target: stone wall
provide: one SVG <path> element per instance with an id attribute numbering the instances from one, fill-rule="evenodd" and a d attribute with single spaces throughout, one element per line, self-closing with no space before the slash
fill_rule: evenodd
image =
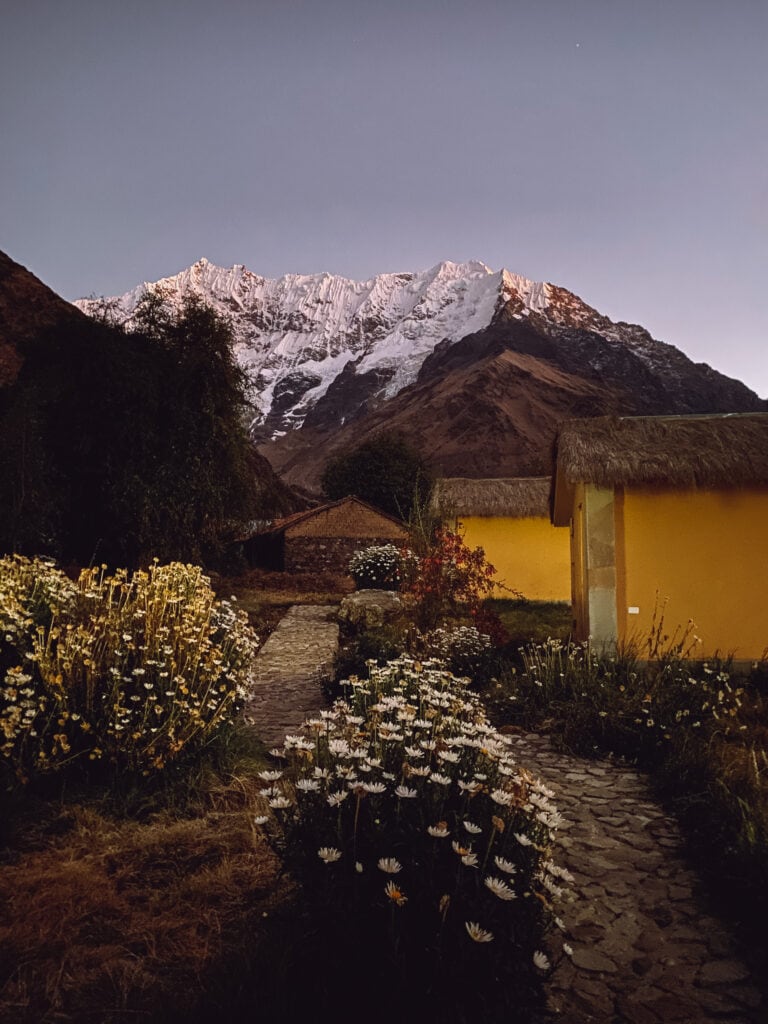
<path id="1" fill-rule="evenodd" d="M 284 569 L 288 572 L 328 572 L 340 575 L 348 575 L 348 562 L 355 551 L 366 546 L 394 543 L 404 538 L 383 537 L 379 536 L 349 537 L 298 536 L 286 535 L 285 540 Z"/>

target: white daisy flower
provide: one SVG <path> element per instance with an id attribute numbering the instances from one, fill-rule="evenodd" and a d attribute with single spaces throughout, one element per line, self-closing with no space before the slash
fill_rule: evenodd
<path id="1" fill-rule="evenodd" d="M 458 785 L 461 791 L 466 792 L 473 793 L 477 792 L 480 788 L 480 784 L 473 780 L 474 781 L 467 782 L 463 780 L 458 780 Z"/>
<path id="2" fill-rule="evenodd" d="M 348 791 L 335 791 L 328 796 L 327 799 L 328 804 L 332 807 L 339 806 L 348 796 Z"/>
<path id="3" fill-rule="evenodd" d="M 516 873 L 517 869 L 515 864 L 504 858 L 499 856 L 495 856 L 494 859 L 496 866 L 502 871 L 511 875 Z"/>
<path id="4" fill-rule="evenodd" d="M 550 969 L 550 963 L 546 955 L 538 950 L 533 953 L 533 963 L 539 970 L 546 971 Z"/>
<path id="5" fill-rule="evenodd" d="M 478 943 L 488 943 L 494 939 L 493 933 L 480 927 L 480 925 L 475 922 L 465 922 L 465 927 L 471 939 Z"/>
<path id="6" fill-rule="evenodd" d="M 320 859 L 327 863 L 332 863 L 337 861 L 341 858 L 342 854 L 338 849 L 331 847 L 321 847 L 317 852 Z"/>
<path id="7" fill-rule="evenodd" d="M 386 883 L 385 892 L 388 898 L 394 902 L 398 906 L 403 906 L 407 901 L 407 897 L 394 881 L 391 880 Z"/>
<path id="8" fill-rule="evenodd" d="M 273 782 L 283 778 L 283 772 L 279 770 L 266 770 L 258 773 L 259 778 L 265 781 Z"/>
<path id="9" fill-rule="evenodd" d="M 493 876 L 489 876 L 484 879 L 485 886 L 497 897 L 505 901 L 510 901 L 515 899 L 516 895 L 513 889 L 503 880 Z"/>
<path id="10" fill-rule="evenodd" d="M 417 797 L 417 790 L 401 785 L 400 785 L 395 788 L 395 794 L 402 799 L 409 799 Z"/>
<path id="11" fill-rule="evenodd" d="M 269 821 L 269 815 L 259 815 L 254 818 L 254 823 L 259 826 L 264 824 Z"/>
<path id="12" fill-rule="evenodd" d="M 375 782 L 373 783 L 362 783 L 362 789 L 368 793 L 377 795 L 386 792 L 387 787 L 383 782 Z"/>
<path id="13" fill-rule="evenodd" d="M 446 838 L 450 834 L 445 822 L 441 822 L 436 825 L 427 827 L 427 831 L 430 836 L 438 838 Z"/>
<path id="14" fill-rule="evenodd" d="M 296 782 L 296 788 L 304 793 L 315 792 L 320 789 L 320 784 L 318 780 L 302 778 Z"/>
<path id="15" fill-rule="evenodd" d="M 466 866 L 475 868 L 478 867 L 478 858 L 476 854 L 472 853 L 467 853 L 461 857 L 462 863 Z"/>
<path id="16" fill-rule="evenodd" d="M 287 798 L 283 796 L 278 796 L 269 800 L 269 806 L 276 809 L 283 809 L 288 807 L 291 805 L 291 801 Z"/>
<path id="17" fill-rule="evenodd" d="M 382 871 L 389 874 L 394 874 L 398 873 L 402 870 L 402 866 L 398 860 L 394 858 L 380 858 L 378 862 L 377 867 Z"/>
<path id="18" fill-rule="evenodd" d="M 491 792 L 491 799 L 500 806 L 510 806 L 514 800 L 513 794 L 503 789 L 496 789 Z"/>
<path id="19" fill-rule="evenodd" d="M 520 845 L 527 847 L 533 845 L 532 840 L 525 834 L 515 832 L 514 836 Z"/>
<path id="20" fill-rule="evenodd" d="M 474 823 L 468 820 L 464 820 L 463 825 L 466 831 L 471 834 L 479 834 L 482 832 L 482 828 Z"/>
<path id="21" fill-rule="evenodd" d="M 451 781 L 450 777 L 447 776 L 440 773 L 433 772 L 429 778 L 429 781 L 435 783 L 439 785 L 450 785 Z"/>

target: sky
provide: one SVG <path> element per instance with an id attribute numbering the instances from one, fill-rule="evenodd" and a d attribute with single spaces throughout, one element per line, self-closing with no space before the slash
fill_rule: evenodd
<path id="1" fill-rule="evenodd" d="M 66 298 L 120 294 L 140 283 L 176 273 L 202 257 L 226 267 L 240 262 L 262 276 L 329 271 L 360 280 L 382 272 L 423 270 L 443 260 L 471 260 L 563 286 L 615 320 L 631 321 L 768 397 L 768 2 L 761 0 L 289 0 L 4 0 L 0 52 L 0 248 Z"/>

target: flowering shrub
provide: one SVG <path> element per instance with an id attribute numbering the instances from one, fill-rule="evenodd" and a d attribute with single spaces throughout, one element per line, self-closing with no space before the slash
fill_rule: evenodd
<path id="1" fill-rule="evenodd" d="M 76 585 L 51 562 L 40 559 L 31 559 L 16 555 L 0 558 L 0 654 L 2 667 L 24 655 L 27 648 L 30 631 L 33 627 L 48 625 L 54 615 L 72 607 L 78 592 Z"/>
<path id="2" fill-rule="evenodd" d="M 437 528 L 428 552 L 416 559 L 407 576 L 404 589 L 410 596 L 417 624 L 422 629 L 434 628 L 444 617 L 460 614 L 474 615 L 479 611 L 482 601 L 491 594 L 496 570 L 486 559 L 482 548 L 469 549 L 459 534 L 443 528 Z"/>
<path id="3" fill-rule="evenodd" d="M 0 752 L 22 781 L 37 773 L 55 770 L 78 758 L 149 773 L 162 768 L 192 744 L 203 741 L 232 716 L 243 694 L 243 676 L 257 643 L 243 612 L 236 611 L 228 601 L 217 601 L 201 569 L 177 563 L 153 566 L 130 577 L 122 570 L 109 577 L 103 568 L 84 570 L 75 585 L 49 563 L 5 558 L 0 564 L 0 615 L 5 628 L 1 644 L 3 677 L 0 687 Z"/>
<path id="4" fill-rule="evenodd" d="M 334 920 L 354 946 L 393 965 L 404 986 L 412 979 L 431 1000 L 456 997 L 450 976 L 459 967 L 473 999 L 481 998 L 472 982 L 489 981 L 496 996 L 516 1000 L 548 962 L 539 946 L 570 876 L 551 860 L 551 848 L 560 819 L 546 787 L 515 763 L 506 741 L 488 722 L 479 699 L 461 681 L 439 666 L 402 657 L 381 668 L 371 666 L 370 681 L 348 680 L 349 696 L 307 723 L 304 734 L 286 737 L 283 749 L 272 752 L 286 767 L 262 772 L 264 813 L 256 819 L 283 854 L 330 933 Z"/>
<path id="5" fill-rule="evenodd" d="M 669 656 L 658 662 L 642 664 L 630 656 L 616 658 L 599 653 L 589 642 L 569 643 L 551 639 L 541 644 L 532 644 L 523 649 L 524 672 L 518 679 L 513 698 L 531 706 L 550 709 L 568 703 L 568 715 L 573 727 L 620 752 L 630 753 L 634 756 L 671 741 L 675 732 L 694 730 L 706 737 L 714 730 L 726 736 L 739 730 L 737 719 L 744 689 L 731 684 L 729 673 L 719 666 Z"/>
<path id="6" fill-rule="evenodd" d="M 410 552 L 403 552 L 391 543 L 386 545 L 372 545 L 360 550 L 355 551 L 348 565 L 349 571 L 359 588 L 397 589 L 401 583 L 403 560 L 410 556 Z"/>
<path id="7" fill-rule="evenodd" d="M 426 652 L 433 657 L 445 663 L 453 674 L 469 676 L 491 649 L 491 638 L 486 634 L 480 633 L 475 626 L 458 626 L 453 628 L 438 628 L 425 635 L 422 640 Z"/>

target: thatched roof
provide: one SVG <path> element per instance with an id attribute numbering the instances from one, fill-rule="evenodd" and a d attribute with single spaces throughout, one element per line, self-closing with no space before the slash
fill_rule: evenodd
<path id="1" fill-rule="evenodd" d="M 603 487 L 632 486 L 684 489 L 708 488 L 723 489 L 754 486 L 768 486 L 768 412 L 724 415 L 639 417 L 603 417 L 568 421 L 560 428 L 556 450 L 555 522 L 560 523 L 570 501 L 569 494 L 576 483 L 583 482 Z"/>
<path id="2" fill-rule="evenodd" d="M 551 482 L 549 477 L 521 477 L 492 479 L 446 478 L 436 481 L 433 492 L 433 506 L 445 516 L 476 516 L 521 518 L 549 516 L 549 499 Z"/>

